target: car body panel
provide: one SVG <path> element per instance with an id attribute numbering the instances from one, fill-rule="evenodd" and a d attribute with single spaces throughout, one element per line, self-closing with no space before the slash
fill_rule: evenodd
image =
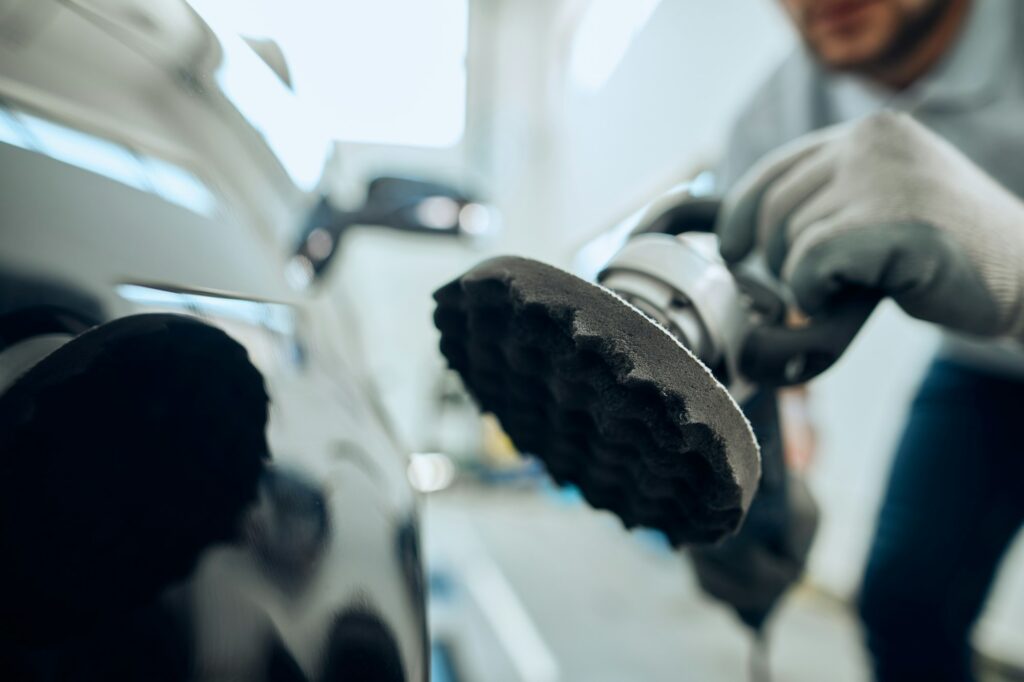
<path id="1" fill-rule="evenodd" d="M 296 289 L 289 281 L 287 268 L 297 233 L 326 188 L 331 146 L 302 119 L 300 105 L 272 71 L 238 38 L 217 32 L 184 2 L 1 0 L 0 5 L 0 272 L 54 282 L 99 302 L 108 319 L 138 312 L 165 311 L 194 315 L 222 328 L 243 344 L 266 379 L 272 402 L 268 435 L 276 467 L 302 477 L 327 500 L 329 532 L 310 571 L 286 578 L 265 569 L 258 552 L 245 542 L 208 550 L 187 586 L 196 642 L 198 679 L 225 673 L 224 661 L 241 666 L 241 651 L 253 644 L 243 623 L 270 621 L 307 676 L 320 677 L 330 622 L 350 608 L 375 613 L 396 639 L 407 680 L 426 680 L 428 668 L 423 589 L 416 534 L 416 500 L 406 480 L 406 457 L 394 439 L 366 377 L 357 334 L 343 303 L 321 291 Z M 241 647 L 230 656 L 217 642 L 225 628 L 233 629 Z"/>

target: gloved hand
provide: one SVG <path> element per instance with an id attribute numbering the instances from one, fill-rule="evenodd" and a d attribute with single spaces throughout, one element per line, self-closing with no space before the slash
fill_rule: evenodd
<path id="1" fill-rule="evenodd" d="M 851 288 L 865 288 L 891 297 L 912 316 L 966 332 L 1024 339 L 1024 202 L 997 183 L 951 145 L 904 114 L 885 112 L 855 122 L 819 131 L 775 152 L 756 165 L 727 199 L 717 224 L 723 258 L 730 262 L 740 261 L 757 248 L 763 249 L 769 268 L 789 285 L 801 309 L 812 316 Z"/>

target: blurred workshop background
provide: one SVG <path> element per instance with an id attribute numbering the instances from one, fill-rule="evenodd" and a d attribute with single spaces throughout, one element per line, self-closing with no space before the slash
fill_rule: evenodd
<path id="1" fill-rule="evenodd" d="M 572 491 L 555 490 L 535 464 L 518 459 L 494 423 L 480 418 L 437 352 L 429 292 L 488 254 L 519 253 L 586 274 L 602 264 L 617 246 L 613 229 L 651 198 L 682 182 L 695 182 L 694 192 L 714 191 L 713 167 L 737 110 L 796 40 L 776 4 L 762 0 L 342 0 L 204 0 L 245 36 L 271 38 L 280 45 L 299 99 L 316 113 L 328 134 L 337 140 L 335 197 L 356 201 L 366 179 L 386 172 L 440 178 L 477 191 L 493 208 L 494 231 L 470 244 L 387 231 L 358 229 L 349 234 L 329 285 L 354 300 L 372 371 L 392 421 L 411 452 L 420 452 L 410 473 L 426 495 L 423 506 L 424 537 L 430 581 L 436 679 L 508 681 L 735 680 L 745 676 L 752 642 L 729 612 L 700 595 L 687 561 L 652 534 L 626 532 L 610 514 L 590 510 Z M 937 344 L 937 333 L 885 304 L 836 368 L 810 386 L 814 454 L 807 473 L 822 510 L 822 523 L 804 583 L 790 595 L 775 624 L 770 656 L 776 679 L 858 681 L 868 677 L 858 626 L 848 606 L 857 588 L 887 468 L 909 400 Z M 1018 541 L 974 639 L 979 653 L 995 662 L 1024 665 L 1024 546 Z"/>
<path id="2" fill-rule="evenodd" d="M 732 613 L 700 593 L 688 558 L 651 531 L 626 531 L 612 515 L 590 509 L 574 490 L 554 487 L 537 462 L 519 456 L 493 419 L 480 415 L 438 352 L 431 292 L 489 254 L 521 253 L 591 277 L 621 243 L 621 226 L 650 199 L 685 182 L 694 195 L 715 192 L 713 169 L 735 116 L 754 88 L 793 47 L 796 39 L 775 1 L 753 0 L 189 0 L 200 13 L 270 51 L 267 59 L 288 73 L 298 102 L 312 118 L 291 133 L 334 139 L 330 194 L 337 208 L 356 210 L 371 178 L 387 175 L 419 177 L 463 188 L 477 200 L 469 236 L 458 240 L 400 231 L 355 227 L 346 231 L 322 286 L 355 310 L 357 333 L 386 412 L 410 458 L 409 479 L 420 492 L 435 682 L 598 682 L 747 679 L 756 644 Z M 937 332 L 884 303 L 837 366 L 808 387 L 811 431 L 795 435 L 823 518 L 805 577 L 784 603 L 771 626 L 768 654 L 773 679 L 795 682 L 862 682 L 870 677 L 859 626 L 852 608 L 886 473 L 907 405 L 938 343 Z M 1019 679 L 1012 670 L 1024 670 L 1024 543 L 1016 542 L 973 641 L 991 680 Z M 451 206 L 441 201 L 420 215 L 428 224 L 435 209 L 442 225 Z"/>

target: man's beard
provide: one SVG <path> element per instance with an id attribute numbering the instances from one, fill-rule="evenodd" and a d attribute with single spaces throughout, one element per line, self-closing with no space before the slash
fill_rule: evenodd
<path id="1" fill-rule="evenodd" d="M 951 9 L 956 0 L 935 0 L 918 13 L 905 16 L 899 28 L 888 44 L 880 53 L 862 61 L 844 64 L 832 65 L 831 68 L 840 71 L 869 74 L 888 70 L 901 65 L 938 26 Z M 817 49 L 811 44 L 807 44 L 813 53 L 818 54 Z"/>

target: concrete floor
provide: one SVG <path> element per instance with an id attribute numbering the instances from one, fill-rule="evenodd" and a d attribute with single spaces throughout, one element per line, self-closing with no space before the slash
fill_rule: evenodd
<path id="1" fill-rule="evenodd" d="M 424 508 L 424 533 L 428 566 L 435 578 L 448 586 L 433 607 L 434 632 L 448 644 L 463 682 L 561 682 L 732 681 L 750 679 L 751 639 L 729 612 L 701 595 L 687 560 L 650 534 L 626 532 L 610 514 L 592 510 L 570 496 L 534 488 L 520 490 L 463 485 L 429 497 Z M 845 607 L 805 586 L 792 593 L 772 626 L 770 653 L 771 680 L 861 682 L 868 679 L 858 628 Z"/>

